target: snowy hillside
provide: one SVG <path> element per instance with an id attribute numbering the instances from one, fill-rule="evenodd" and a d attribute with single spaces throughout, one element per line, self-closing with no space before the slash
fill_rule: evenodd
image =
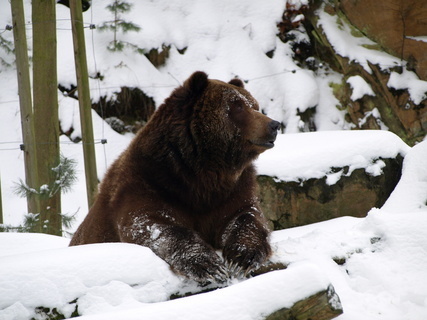
<path id="1" fill-rule="evenodd" d="M 164 66 L 156 69 L 145 56 L 134 52 L 131 48 L 126 48 L 121 52 L 112 52 L 107 49 L 114 37 L 113 32 L 90 29 L 89 25 L 99 26 L 112 19 L 112 13 L 105 8 L 109 1 L 93 1 L 92 7 L 84 13 L 87 58 L 90 78 L 91 98 L 94 102 L 104 95 L 108 99 L 114 99 L 122 86 L 141 88 L 158 105 L 195 70 L 205 70 L 210 77 L 227 81 L 237 76 L 244 80 L 246 87 L 258 100 L 263 111 L 272 118 L 286 124 L 286 133 L 299 132 L 303 124 L 298 113 L 316 105 L 318 110 L 316 124 L 318 130 L 337 130 L 350 128 L 344 119 L 344 113 L 335 107 L 337 102 L 328 83 L 340 79 L 339 75 L 330 70 L 315 75 L 312 71 L 300 68 L 293 59 L 290 44 L 283 43 L 277 36 L 277 25 L 286 6 L 285 2 L 277 0 L 266 3 L 260 0 L 248 2 L 208 1 L 181 0 L 173 2 L 163 0 L 154 2 L 148 1 L 134 1 L 130 11 L 121 14 L 121 19 L 132 22 L 142 28 L 137 32 L 117 33 L 118 40 L 132 44 L 146 50 L 170 46 L 169 58 Z M 0 128 L 0 141 L 2 160 L 0 167 L 3 197 L 11 200 L 3 202 L 5 223 L 15 225 L 21 224 L 26 202 L 12 193 L 13 184 L 24 177 L 23 166 L 13 165 L 24 161 L 18 145 L 22 142 L 17 91 L 16 72 L 13 67 L 1 66 L 0 115 L 3 124 Z M 57 5 L 58 81 L 64 88 L 76 84 L 69 8 L 62 5 Z M 98 173 L 101 179 L 108 166 L 127 145 L 132 137 L 117 134 L 93 112 Z M 76 100 L 59 92 L 59 114 L 62 131 L 66 132 L 73 127 L 72 139 L 80 136 L 80 131 L 78 104 Z M 79 221 L 87 211 L 84 196 L 79 192 L 63 196 L 63 212 L 71 215 L 77 212 Z M 84 185 L 81 145 L 71 143 L 67 137 L 61 137 L 61 152 L 66 156 L 78 161 L 79 182 Z M 0 3 L 0 21 L 12 26 L 9 3 Z M 0 49 L 0 57 L 11 63 L 14 59 L 12 55 Z M 27 0 L 24 3 L 27 17 L 30 22 L 31 1 Z M 13 42 L 12 32 L 4 30 L 2 37 Z M 296 7 L 306 4 L 304 0 L 291 2 Z M 27 37 L 31 40 L 31 24 L 27 28 Z M 100 145 L 101 139 L 107 139 L 107 145 Z M 266 53 L 275 51 L 271 59 Z M 298 36 L 304 37 L 303 29 Z M 102 80 L 95 75 L 102 74 Z"/>
<path id="2" fill-rule="evenodd" d="M 196 69 L 206 71 L 210 77 L 227 81 L 239 75 L 267 115 L 285 124 L 284 135 L 279 136 L 276 147 L 262 155 L 257 162 L 258 171 L 287 181 L 326 176 L 331 184 L 341 177 L 328 171 L 331 166 L 348 165 L 375 174 L 381 173 L 381 161 L 372 162 L 373 156 L 385 157 L 400 154 L 405 157 L 403 177 L 383 208 L 375 208 L 363 219 L 346 217 L 302 227 L 274 232 L 271 240 L 275 249 L 273 260 L 290 264 L 289 268 L 245 281 L 232 280 L 228 288 L 180 300 L 166 301 L 170 295 L 196 288 L 173 275 L 166 264 L 147 249 L 126 244 L 107 244 L 68 248 L 68 239 L 42 235 L 0 233 L 0 320 L 25 320 L 37 317 L 35 307 L 54 308 L 69 317 L 77 307 L 84 319 L 261 319 L 265 312 L 289 305 L 332 282 L 345 310 L 338 320 L 426 320 L 427 314 L 427 140 L 410 148 L 392 133 L 383 131 L 349 132 L 353 125 L 348 123 L 331 86 L 342 81 L 342 76 L 321 63 L 316 72 L 303 68 L 294 60 L 290 43 L 284 43 L 277 38 L 277 25 L 286 6 L 286 1 L 138 0 L 122 18 L 140 26 L 140 32 L 119 33 L 117 37 L 146 50 L 171 46 L 166 65 L 156 68 L 145 57 L 126 47 L 123 52 L 112 52 L 106 49 L 114 37 L 111 32 L 88 28 L 90 23 L 97 26 L 112 19 L 112 13 L 105 9 L 109 1 L 93 0 L 91 9 L 84 13 L 86 41 L 92 101 L 104 96 L 114 99 L 121 86 L 138 87 L 159 104 Z M 13 192 L 14 184 L 24 177 L 23 155 L 18 146 L 22 143 L 16 74 L 13 55 L 0 48 L 0 58 L 13 66 L 0 65 L 0 174 L 4 223 L 15 226 L 22 223 L 27 204 Z M 335 19 L 322 13 L 319 21 L 338 53 L 351 60 L 377 63 L 385 69 L 403 62 L 391 56 L 368 48 L 371 43 L 367 38 L 355 38 L 346 26 L 337 26 Z M 62 196 L 62 212 L 77 217 L 72 233 L 87 214 L 82 146 L 61 136 L 61 153 L 77 162 L 78 180 L 71 192 Z M 133 134 L 119 135 L 93 111 L 98 174 L 101 180 L 106 169 L 130 142 Z M 69 9 L 62 5 L 57 5 L 58 45 L 58 81 L 65 87 L 76 84 Z M 60 122 L 63 132 L 73 127 L 72 139 L 80 135 L 78 101 L 59 92 Z M 396 89 L 407 88 L 415 101 L 422 100 L 427 87 L 411 71 L 400 74 L 394 73 L 388 85 Z M 372 88 L 360 76 L 348 78 L 353 100 L 372 95 Z M 10 2 L 0 1 L 0 36 L 13 42 L 12 32 L 1 28 L 11 24 Z M 314 123 L 319 133 L 298 133 L 308 128 L 299 114 L 315 106 Z M 31 48 L 31 0 L 25 0 L 27 35 Z M 300 40 L 308 37 L 303 27 L 292 31 Z M 305 0 L 287 0 L 296 8 L 309 2 Z M 100 139 L 108 139 L 107 145 L 100 144 Z M 388 128 L 379 120 L 382 130 Z"/>
<path id="3" fill-rule="evenodd" d="M 122 86 L 139 88 L 159 105 L 170 92 L 196 70 L 206 71 L 211 77 L 227 81 L 237 75 L 244 80 L 246 88 L 257 98 L 263 111 L 270 117 L 283 123 L 285 127 L 284 133 L 295 133 L 307 130 L 310 125 L 303 121 L 301 114 L 315 106 L 314 125 L 318 131 L 350 129 L 353 125 L 345 120 L 345 111 L 338 108 L 339 102 L 334 95 L 331 83 L 340 83 L 343 77 L 320 63 L 316 72 L 300 67 L 291 48 L 292 42 L 283 43 L 277 36 L 277 25 L 286 6 L 284 1 L 224 1 L 217 2 L 185 0 L 173 1 L 134 1 L 130 11 L 121 14 L 120 18 L 138 25 L 140 31 L 116 32 L 117 39 L 148 51 L 154 48 L 170 47 L 169 56 L 165 65 L 155 68 L 145 56 L 134 52 L 131 47 L 127 47 L 121 52 L 112 52 L 107 49 L 114 37 L 113 31 L 100 31 L 100 25 L 112 20 L 112 12 L 106 9 L 107 0 L 97 0 L 84 14 L 87 55 L 90 78 L 91 99 L 97 102 L 101 96 L 114 99 Z M 12 63 L 12 67 L 1 65 L 0 114 L 0 150 L 1 154 L 0 172 L 3 196 L 4 222 L 11 225 L 21 224 L 26 206 L 25 201 L 13 193 L 13 184 L 24 177 L 23 156 L 18 146 L 22 143 L 16 76 L 16 71 L 13 66 L 14 55 L 0 49 L 0 58 L 8 63 Z M 367 49 L 370 40 L 352 35 L 350 31 L 335 24 L 333 17 L 319 13 L 320 22 L 339 53 L 353 60 L 378 63 L 386 68 L 402 63 L 395 58 L 382 52 Z M 57 4 L 58 80 L 62 86 L 68 87 L 76 84 L 69 8 Z M 109 165 L 128 144 L 133 135 L 119 135 L 93 112 L 98 174 L 100 180 Z M 64 135 L 61 139 L 61 153 L 78 162 L 79 185 L 74 192 L 63 196 L 62 212 L 71 215 L 77 213 L 77 223 L 81 221 L 87 211 L 85 197 L 82 193 L 84 182 L 81 145 L 73 143 Z M 72 129 L 71 140 L 81 135 L 78 106 L 76 100 L 59 92 L 59 112 L 61 129 L 66 132 Z M 390 85 L 399 88 L 405 83 L 414 84 L 410 91 L 419 101 L 425 82 L 415 79 L 414 73 L 408 72 L 401 75 L 395 74 Z M 373 93 L 368 84 L 361 78 L 353 77 L 347 80 L 352 87 L 354 100 Z M 1 2 L 0 19 L 5 24 L 12 25 L 9 2 Z M 24 1 L 28 24 L 27 37 L 31 40 L 31 1 Z M 305 29 L 301 26 L 291 32 L 296 39 L 303 41 L 308 39 Z M 294 9 L 307 4 L 307 0 L 294 0 L 287 3 Z M 13 41 L 12 32 L 6 29 L 0 34 L 6 40 Z M 109 142 L 104 145 L 100 144 L 102 138 Z M 377 116 L 375 109 L 370 114 Z M 89 25 L 98 26 L 92 30 Z"/>

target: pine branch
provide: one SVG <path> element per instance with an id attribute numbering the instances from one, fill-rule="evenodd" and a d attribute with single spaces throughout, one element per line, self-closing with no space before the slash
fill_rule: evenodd
<path id="1" fill-rule="evenodd" d="M 124 13 L 130 11 L 132 4 L 130 4 L 124 1 L 117 1 L 117 0 L 112 3 L 112 4 L 107 6 L 106 8 L 113 13 Z"/>
<path id="2" fill-rule="evenodd" d="M 56 167 L 51 169 L 56 173 L 56 179 L 53 188 L 50 188 L 54 191 L 53 194 L 59 191 L 61 191 L 65 193 L 71 191 L 72 185 L 77 181 L 77 177 L 75 171 L 76 166 L 77 164 L 75 160 L 67 158 L 61 155 L 60 160 L 60 164 Z"/>
<path id="3" fill-rule="evenodd" d="M 33 214 L 34 213 L 29 213 L 24 216 L 24 221 L 23 225 L 18 227 L 19 232 L 35 232 L 35 229 L 37 224 L 39 220 L 39 213 Z"/>
<path id="4" fill-rule="evenodd" d="M 22 179 L 21 180 L 20 178 L 18 183 L 14 182 L 15 186 L 13 188 L 14 193 L 20 197 L 23 198 L 27 197 L 27 198 L 32 196 L 34 195 L 38 195 L 39 193 L 36 189 L 32 188 L 25 183 Z"/>
<path id="5" fill-rule="evenodd" d="M 118 27 L 120 27 L 121 28 L 123 33 L 126 33 L 130 31 L 135 31 L 137 32 L 141 30 L 141 28 L 137 25 L 131 22 L 123 21 L 124 20 L 119 20 L 118 23 Z"/>
<path id="6" fill-rule="evenodd" d="M 76 213 L 72 214 L 74 215 L 61 214 L 63 227 L 66 229 L 70 229 L 75 221 L 76 219 Z"/>

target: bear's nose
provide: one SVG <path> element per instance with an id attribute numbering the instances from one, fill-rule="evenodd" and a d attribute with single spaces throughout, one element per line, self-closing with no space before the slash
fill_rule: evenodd
<path id="1" fill-rule="evenodd" d="M 280 122 L 273 120 L 268 124 L 268 125 L 271 134 L 277 134 L 277 132 L 279 129 L 281 125 Z"/>

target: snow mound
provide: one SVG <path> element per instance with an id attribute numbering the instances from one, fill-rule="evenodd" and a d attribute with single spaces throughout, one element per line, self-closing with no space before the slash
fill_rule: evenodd
<path id="1" fill-rule="evenodd" d="M 274 272 L 240 283 L 235 280 L 233 285 L 224 289 L 184 299 L 160 303 L 179 291 L 195 289 L 195 285 L 181 279 L 172 273 L 168 265 L 145 247 L 121 243 L 99 244 L 71 247 L 66 247 L 67 240 L 59 237 L 27 234 L 13 234 L 7 233 L 1 235 L 4 243 L 8 244 L 9 249 L 19 248 L 23 244 L 27 244 L 27 249 L 13 255 L 3 255 L 0 267 L 0 319 L 28 319 L 35 316 L 35 308 L 40 307 L 54 309 L 68 317 L 76 310 L 76 304 L 80 314 L 86 315 L 101 314 L 87 319 L 105 319 L 107 312 L 113 320 L 115 315 L 120 318 L 135 319 L 142 313 L 151 319 L 191 319 L 191 315 L 197 314 L 200 320 L 204 314 L 206 319 L 232 319 L 238 313 L 242 319 L 257 319 L 260 315 L 270 313 L 285 307 L 289 308 L 296 302 L 320 291 L 327 289 L 330 283 L 319 271 L 315 265 L 303 262 L 292 265 L 287 270 Z M 33 244 L 33 252 L 28 252 L 30 240 Z M 238 304 L 232 301 L 237 298 Z"/>
<path id="2" fill-rule="evenodd" d="M 289 308 L 296 302 L 328 288 L 329 281 L 319 272 L 318 268 L 308 262 L 296 263 L 286 270 L 271 272 L 226 288 L 203 294 L 197 295 L 182 299 L 153 304 L 120 312 L 81 317 L 82 320 L 133 319 L 141 319 L 141 314 L 148 319 L 180 319 L 184 320 L 193 319 L 210 319 L 233 320 L 237 318 L 243 320 L 261 319 L 266 315 L 283 308 Z"/>
<path id="3" fill-rule="evenodd" d="M 233 281 L 229 287 L 198 295 L 166 302 L 171 294 L 186 291 L 190 287 L 170 271 L 167 264 L 157 257 L 148 248 L 122 243 L 89 245 L 77 247 L 66 247 L 66 243 L 56 237 L 48 237 L 52 245 L 46 244 L 45 248 L 59 245 L 63 248 L 40 251 L 40 246 L 31 253 L 2 256 L 0 267 L 0 320 L 27 320 L 36 316 L 34 309 L 38 307 L 55 308 L 68 317 L 75 309 L 77 303 L 79 312 L 84 320 L 140 319 L 142 314 L 149 319 L 257 319 L 280 308 L 289 307 L 297 301 L 325 289 L 332 284 L 340 298 L 344 312 L 337 320 L 369 319 L 374 320 L 424 320 L 427 315 L 427 288 L 424 281 L 427 276 L 427 236 L 424 231 L 427 227 L 427 210 L 420 212 L 392 214 L 376 208 L 365 218 L 345 217 L 301 227 L 273 232 L 271 240 L 274 250 L 273 260 L 289 264 L 288 269 L 268 273 L 242 282 Z M 21 245 L 24 240 L 41 244 L 39 235 L 23 235 L 5 234 L 0 240 L 10 248 Z"/>
<path id="4" fill-rule="evenodd" d="M 0 233 L 0 256 L 18 255 L 28 253 L 35 252 L 41 250 L 50 250 L 55 249 L 62 248 L 68 245 L 69 239 L 64 238 L 45 234 L 33 234 L 11 233 Z"/>
<path id="5" fill-rule="evenodd" d="M 167 264 L 159 258 L 148 248 L 136 245 L 120 243 L 108 244 L 98 244 L 74 247 L 69 247 L 62 241 L 63 248 L 8 256 L 4 256 L 0 265 L 0 311 L 0 318 L 14 310 L 27 310 L 17 319 L 27 319 L 34 316 L 34 309 L 38 307 L 55 308 L 68 318 L 75 309 L 75 299 L 79 299 L 79 313 L 83 314 L 116 309 L 117 305 L 129 306 L 140 301 L 145 303 L 163 301 L 177 290 L 180 281 L 172 272 Z M 22 242 L 29 239 L 39 240 L 40 235 L 12 234 L 3 234 L 3 238 L 8 245 L 13 248 L 13 242 L 20 238 Z M 59 243 L 58 239 L 51 242 Z"/>
<path id="6" fill-rule="evenodd" d="M 396 135 L 387 131 L 364 130 L 366 131 L 332 131 L 279 135 L 273 149 L 260 155 L 256 163 L 258 174 L 272 176 L 283 181 L 303 181 L 312 178 L 320 179 L 327 176 L 327 183 L 331 185 L 337 182 L 343 173 L 338 174 L 330 169 L 337 168 L 349 167 L 348 176 L 355 169 L 364 168 L 367 173 L 375 176 L 381 174 L 384 163 L 380 158 L 394 158 L 399 154 L 404 156 L 410 148 Z"/>
<path id="7" fill-rule="evenodd" d="M 412 148 L 406 156 L 403 163 L 402 176 L 394 191 L 382 208 L 386 211 L 396 213 L 410 211 L 425 211 L 427 208 L 427 167 L 426 163 L 427 155 L 427 141 L 423 141 Z"/>

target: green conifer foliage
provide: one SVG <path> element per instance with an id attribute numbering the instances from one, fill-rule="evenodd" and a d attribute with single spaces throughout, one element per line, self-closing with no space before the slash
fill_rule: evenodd
<path id="1" fill-rule="evenodd" d="M 113 15 L 113 20 L 104 22 L 98 29 L 102 31 L 109 31 L 113 32 L 113 39 L 106 48 L 113 52 L 119 51 L 120 52 L 126 48 L 130 48 L 135 52 L 141 54 L 145 53 L 144 49 L 141 48 L 136 45 L 126 41 L 119 40 L 118 37 L 120 33 L 124 34 L 131 31 L 137 32 L 141 30 L 139 26 L 129 21 L 122 19 L 123 15 L 130 11 L 133 5 L 125 1 L 114 0 L 111 4 L 106 7 Z"/>
<path id="2" fill-rule="evenodd" d="M 0 54 L 0 65 L 6 68 L 8 68 L 12 66 L 14 62 L 13 63 L 12 58 L 14 55 L 14 51 L 13 42 L 6 39 L 0 35 L 0 50 L 5 52 L 7 54 L 3 55 Z M 1 73 L 1 69 L 0 67 L 0 71 Z"/>
<path id="3" fill-rule="evenodd" d="M 76 172 L 76 161 L 65 157 L 61 156 L 59 165 L 52 169 L 56 178 L 50 185 L 44 184 L 37 190 L 28 186 L 25 182 L 20 179 L 18 183 L 16 183 L 14 192 L 19 196 L 28 198 L 31 197 L 39 197 L 44 199 L 53 197 L 59 192 L 65 193 L 71 191 L 72 186 L 77 179 Z M 19 226 L 0 225 L 0 232 L 8 232 L 12 231 L 21 232 L 37 232 L 36 226 L 40 223 L 40 213 L 29 213 L 25 215 L 23 224 Z M 67 232 L 64 230 L 70 228 L 75 219 L 74 215 L 69 215 L 58 213 L 62 219 L 62 233 Z M 43 228 L 48 229 L 49 221 L 43 221 Z"/>

